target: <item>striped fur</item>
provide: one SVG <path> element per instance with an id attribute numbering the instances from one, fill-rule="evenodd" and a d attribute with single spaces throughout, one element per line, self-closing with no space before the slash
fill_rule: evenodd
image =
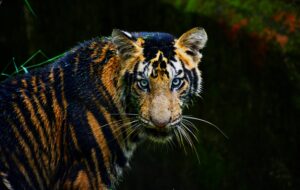
<path id="1" fill-rule="evenodd" d="M 172 136 L 172 130 L 181 114 L 181 110 L 191 96 L 199 94 L 201 86 L 201 75 L 197 67 L 201 57 L 199 50 L 203 48 L 206 41 L 206 35 L 203 29 L 195 28 L 184 34 L 181 38 L 177 39 L 167 33 L 130 33 L 114 30 L 111 37 L 91 40 L 83 43 L 72 49 L 61 59 L 47 66 L 13 78 L 8 79 L 0 84 L 0 189 L 114 189 L 136 146 L 145 139 L 149 138 L 158 141 L 162 141 Z M 181 82 L 181 86 L 174 87 L 177 82 Z M 127 113 L 135 113 L 134 117 Z M 146 79 L 148 86 L 140 86 L 146 84 Z M 180 81 L 174 79 L 180 77 Z"/>

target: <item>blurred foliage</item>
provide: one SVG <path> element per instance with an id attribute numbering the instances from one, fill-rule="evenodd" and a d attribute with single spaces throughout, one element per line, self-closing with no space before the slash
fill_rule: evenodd
<path id="1" fill-rule="evenodd" d="M 203 51 L 204 58 L 200 66 L 203 73 L 203 101 L 201 98 L 185 113 L 211 121 L 220 127 L 231 139 L 227 140 L 212 127 L 201 123 L 195 123 L 199 128 L 199 142 L 196 146 L 199 161 L 192 149 L 185 152 L 178 147 L 171 148 L 157 145 L 153 147 L 147 142 L 138 149 L 131 163 L 132 168 L 126 172 L 119 189 L 171 189 L 187 189 L 191 190 L 202 189 L 210 190 L 225 189 L 251 190 L 269 189 L 292 190 L 300 188 L 299 140 L 300 136 L 299 120 L 300 110 L 300 57 L 299 16 L 300 2 L 296 0 L 224 0 L 220 1 L 212 0 L 156 0 L 106 1 L 92 0 L 85 2 L 78 0 L 68 0 L 36 1 L 30 0 L 31 6 L 37 16 L 33 15 L 23 1 L 3 1 L 0 7 L 0 50 L 1 70 L 9 63 L 8 74 L 15 71 L 11 57 L 18 66 L 25 64 L 28 66 L 38 64 L 71 48 L 78 42 L 97 36 L 109 35 L 114 27 L 130 31 L 163 31 L 178 35 L 195 26 L 205 27 L 209 38 L 207 46 Z M 46 56 L 39 55 L 32 57 L 40 49 Z"/>
<path id="2" fill-rule="evenodd" d="M 245 30 L 253 36 L 262 38 L 273 44 L 278 46 L 284 51 L 293 52 L 297 52 L 300 44 L 300 28 L 299 1 L 269 0 L 224 0 L 220 1 L 216 0 L 178 0 L 174 1 L 168 0 L 163 0 L 173 5 L 179 9 L 189 13 L 191 12 L 215 18 L 220 23 L 226 24 L 230 25 L 230 37 L 234 39 L 240 30 Z"/>

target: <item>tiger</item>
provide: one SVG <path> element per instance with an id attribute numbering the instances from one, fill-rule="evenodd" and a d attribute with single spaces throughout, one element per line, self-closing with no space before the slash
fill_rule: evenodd
<path id="1" fill-rule="evenodd" d="M 129 167 L 129 162 L 137 146 L 150 142 L 165 143 L 175 139 L 181 138 L 187 134 L 183 124 L 183 108 L 190 104 L 192 98 L 200 95 L 202 80 L 201 73 L 198 67 L 202 57 L 201 51 L 207 42 L 207 35 L 204 29 L 198 26 L 184 33 L 178 38 L 168 33 L 160 32 L 131 32 L 114 29 L 110 37 L 98 37 L 81 43 L 65 53 L 62 57 L 52 63 L 40 68 L 33 69 L 28 73 L 21 74 L 5 80 L 0 85 L 0 189 L 14 190 L 23 189 L 38 189 L 42 190 L 55 189 L 104 189 L 116 189 L 125 169 Z"/>

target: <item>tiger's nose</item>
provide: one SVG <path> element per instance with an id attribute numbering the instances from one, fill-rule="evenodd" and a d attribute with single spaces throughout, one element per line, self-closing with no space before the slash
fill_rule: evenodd
<path id="1" fill-rule="evenodd" d="M 170 103 L 167 97 L 163 95 L 158 95 L 160 96 L 156 96 L 152 101 L 152 103 L 150 111 L 150 119 L 153 124 L 157 127 L 163 128 L 164 127 L 170 122 L 171 118 Z"/>
<path id="2" fill-rule="evenodd" d="M 156 117 L 151 117 L 151 122 L 157 127 L 162 128 L 166 127 L 166 125 L 170 122 L 171 118 L 172 117 L 162 117 L 164 118 Z"/>

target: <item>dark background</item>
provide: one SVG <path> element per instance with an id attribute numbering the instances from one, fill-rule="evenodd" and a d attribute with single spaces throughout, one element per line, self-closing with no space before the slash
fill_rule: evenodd
<path id="1" fill-rule="evenodd" d="M 204 84 L 202 99 L 197 100 L 186 113 L 216 123 L 229 137 L 229 141 L 212 127 L 199 122 L 194 122 L 200 131 L 197 135 L 200 139 L 196 146 L 199 160 L 193 150 L 188 149 L 186 154 L 180 147 L 170 148 L 163 146 L 144 146 L 139 148 L 131 163 L 132 168 L 126 173 L 118 189 L 161 189 L 165 190 L 190 189 L 231 189 L 245 190 L 262 189 L 300 189 L 299 127 L 300 105 L 300 54 L 300 17 L 299 13 L 300 3 L 296 0 L 231 0 L 218 1 L 190 0 L 154 0 L 148 1 L 136 0 L 124 1 L 108 0 L 104 1 L 98 0 L 83 1 L 75 0 L 28 1 L 16 0 L 0 0 L 0 62 L 1 80 L 7 78 L 3 75 L 15 72 L 14 61 L 18 68 L 29 59 L 25 67 L 37 64 L 66 51 L 78 43 L 96 36 L 108 36 L 114 27 L 130 31 L 160 31 L 169 32 L 177 36 L 194 27 L 201 26 L 205 28 L 209 38 L 207 46 L 203 51 L 204 57 L 200 67 L 203 72 Z M 40 49 L 45 55 L 40 53 L 32 57 Z"/>

